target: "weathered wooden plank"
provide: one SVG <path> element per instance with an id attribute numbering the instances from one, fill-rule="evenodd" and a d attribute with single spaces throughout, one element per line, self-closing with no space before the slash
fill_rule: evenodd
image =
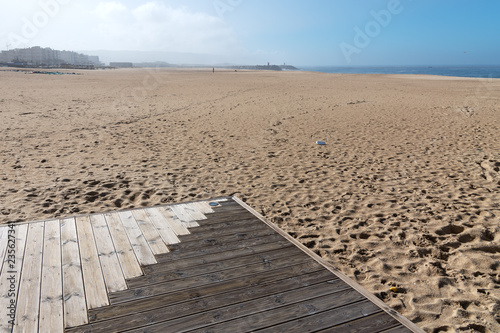
<path id="1" fill-rule="evenodd" d="M 173 205 L 169 207 L 187 228 L 198 227 L 199 225 L 195 220 L 186 210 L 182 205 Z"/>
<path id="2" fill-rule="evenodd" d="M 195 203 L 185 203 L 187 204 L 182 204 L 182 205 L 187 213 L 195 220 L 206 220 L 207 218 L 199 209 Z"/>
<path id="3" fill-rule="evenodd" d="M 306 331 L 310 327 L 315 329 L 319 329 L 322 327 L 327 327 L 317 332 L 319 333 L 340 332 L 368 332 L 372 333 L 381 332 L 386 332 L 386 330 L 401 325 L 397 320 L 381 310 L 378 313 L 339 325 L 332 326 L 335 324 L 335 310 L 334 310 L 315 315 L 313 317 L 302 320 L 296 321 L 273 327 L 275 330 L 266 329 L 258 332 L 287 332 L 292 328 L 297 328 Z M 407 333 L 412 332 L 407 329 L 404 331 L 400 331 Z"/>
<path id="4" fill-rule="evenodd" d="M 198 202 L 192 203 L 201 213 L 205 214 L 209 214 L 214 213 L 214 211 L 207 201 L 201 201 L 203 202 Z"/>
<path id="5" fill-rule="evenodd" d="M 275 241 L 256 245 L 252 247 L 244 246 L 236 248 L 232 250 L 213 254 L 204 255 L 192 258 L 188 258 L 181 260 L 174 260 L 170 261 L 165 264 L 157 264 L 144 267 L 144 272 L 149 275 L 155 274 L 166 271 L 185 270 L 189 269 L 191 267 L 200 267 L 203 265 L 236 258 L 253 254 L 257 254 L 291 246 L 289 242 L 282 240 Z M 131 284 L 135 279 L 129 281 L 129 287 Z"/>
<path id="6" fill-rule="evenodd" d="M 184 332 L 194 330 L 198 332 L 247 332 L 260 329 L 274 324 L 283 322 L 317 312 L 324 311 L 333 307 L 339 308 L 344 305 L 363 300 L 361 295 L 352 291 L 348 285 L 339 280 L 335 280 L 331 283 L 322 283 L 302 288 L 298 288 L 279 293 L 272 293 L 260 298 L 242 302 L 206 311 L 194 315 L 190 314 L 176 319 L 162 322 L 147 328 L 156 331 L 168 330 L 174 332 Z M 137 332 L 136 329 L 130 332 Z"/>
<path id="7" fill-rule="evenodd" d="M 200 286 L 233 279 L 241 278 L 248 275 L 259 274 L 283 267 L 295 265 L 309 261 L 308 257 L 301 254 L 299 255 L 276 259 L 272 261 L 263 261 L 257 264 L 249 265 L 243 270 L 239 267 L 190 277 L 151 285 L 146 285 L 141 287 L 126 290 L 110 295 L 111 304 L 116 304 L 122 302 L 126 302 L 131 300 L 149 297 L 170 292 L 177 290 L 187 289 Z"/>
<path id="8" fill-rule="evenodd" d="M 130 211 L 120 212 L 118 214 L 122 222 L 124 227 L 137 259 L 141 265 L 147 265 L 154 264 L 157 262 L 154 255 L 149 246 L 145 238 L 134 217 Z"/>
<path id="9" fill-rule="evenodd" d="M 42 275 L 39 320 L 39 332 L 64 332 L 63 309 L 63 297 L 62 278 L 61 255 L 61 245 L 60 222 L 56 220 L 45 222 L 45 229 L 43 251 Z"/>
<path id="10" fill-rule="evenodd" d="M 245 221 L 238 221 L 237 223 L 231 224 L 227 227 L 223 227 L 211 229 L 210 227 L 198 227 L 205 229 L 198 231 L 199 230 L 193 231 L 190 235 L 182 236 L 182 242 L 189 242 L 199 240 L 204 238 L 208 238 L 212 239 L 227 235 L 232 235 L 254 231 L 256 230 L 269 229 L 267 226 L 261 223 L 257 220 L 247 220 Z"/>
<path id="11" fill-rule="evenodd" d="M 219 272 L 231 269 L 235 269 L 239 267 L 244 270 L 249 269 L 253 264 L 271 263 L 275 260 L 277 260 L 302 254 L 300 250 L 295 247 L 291 244 L 287 246 L 260 253 L 254 253 L 247 255 L 225 260 L 221 260 L 201 265 L 186 267 L 168 271 L 165 270 L 146 275 L 129 282 L 129 286 L 131 289 L 145 287 L 151 284 L 163 283 L 180 279 L 185 279 L 194 276 Z M 163 265 L 168 270 L 169 263 Z"/>
<path id="12" fill-rule="evenodd" d="M 117 213 L 105 214 L 105 216 L 115 247 L 125 278 L 128 279 L 140 276 L 143 274 L 137 258 L 132 247 L 125 231 L 125 229 L 118 214 Z"/>
<path id="13" fill-rule="evenodd" d="M 15 325 L 12 332 L 36 332 L 38 329 L 38 318 L 40 302 L 40 288 L 42 264 L 42 257 L 44 230 L 44 222 L 29 224 L 24 259 L 21 274 L 21 280 L 19 286 Z"/>
<path id="14" fill-rule="evenodd" d="M 169 251 L 158 231 L 155 227 L 147 214 L 142 208 L 138 210 L 133 210 L 132 213 L 136 220 L 141 230 L 151 249 L 154 254 L 160 254 L 169 252 Z"/>
<path id="15" fill-rule="evenodd" d="M 281 235 L 275 234 L 266 235 L 249 239 L 230 242 L 227 242 L 218 246 L 205 247 L 191 251 L 185 250 L 181 251 L 177 250 L 164 255 L 157 256 L 158 263 L 172 262 L 177 261 L 181 261 L 185 259 L 208 255 L 216 255 L 219 253 L 236 250 L 242 247 L 250 247 L 262 244 L 274 242 L 279 242 L 283 241 L 283 237 Z M 143 269 L 147 270 L 147 266 Z"/>
<path id="16" fill-rule="evenodd" d="M 180 242 L 180 241 L 176 234 L 170 226 L 170 225 L 162 213 L 156 209 L 152 208 L 148 209 L 144 209 L 144 210 L 151 221 L 156 228 L 158 232 L 163 240 L 165 244 L 174 244 Z"/>
<path id="17" fill-rule="evenodd" d="M 215 246 L 219 246 L 230 242 L 241 241 L 248 239 L 266 236 L 276 234 L 274 230 L 265 227 L 260 227 L 256 226 L 253 230 L 245 231 L 240 233 L 225 235 L 214 238 L 208 237 L 197 239 L 193 241 L 181 241 L 181 243 L 175 244 L 169 246 L 171 252 L 181 250 L 185 250 L 189 251 L 192 250 L 196 251 L 201 250 L 206 247 Z"/>
<path id="18" fill-rule="evenodd" d="M 10 234 L 11 241 L 7 243 L 8 249 L 4 257 L 2 274 L 0 277 L 0 307 L 5 313 L 5 319 L 0 320 L 0 333 L 11 333 L 14 321 L 16 310 L 16 305 L 19 288 L 20 277 L 23 264 L 28 226 L 27 224 L 11 226 L 6 235 L 8 239 Z"/>
<path id="19" fill-rule="evenodd" d="M 214 309 L 255 299 L 274 294 L 327 282 L 330 282 L 329 287 L 333 288 L 335 284 L 342 284 L 342 280 L 332 280 L 332 274 L 325 270 L 322 271 L 296 276 L 292 278 L 286 277 L 281 280 L 272 281 L 247 288 L 232 290 L 220 294 L 203 297 L 190 298 L 183 302 L 173 305 L 164 305 L 160 308 L 152 307 L 146 311 L 127 315 L 126 321 L 121 317 L 94 323 L 77 329 L 71 330 L 67 333 L 84 332 L 118 332 L 166 321 Z M 144 302 L 148 302 L 147 298 Z"/>
<path id="20" fill-rule="evenodd" d="M 106 221 L 103 215 L 92 215 L 90 219 L 94 233 L 95 240 L 106 287 L 109 293 L 124 290 L 128 287 L 127 286 L 111 237 Z"/>
<path id="21" fill-rule="evenodd" d="M 180 220 L 170 208 L 164 207 L 157 207 L 156 209 L 165 217 L 166 221 L 174 232 L 178 235 L 187 235 L 191 233 L 188 229 Z"/>
<path id="22" fill-rule="evenodd" d="M 76 218 L 76 223 L 82 268 L 87 307 L 88 309 L 104 306 L 109 304 L 106 287 L 100 262 L 99 255 L 97 250 L 90 218 L 87 216 Z"/>
<path id="23" fill-rule="evenodd" d="M 63 279 L 64 321 L 65 328 L 86 324 L 88 320 L 87 317 L 87 309 L 83 281 L 82 271 L 77 238 L 76 225 L 74 217 L 61 220 L 62 265 Z"/>
<path id="24" fill-rule="evenodd" d="M 281 280 L 292 277 L 324 270 L 324 268 L 317 264 L 312 262 L 308 262 L 275 269 L 264 274 L 257 274 L 242 276 L 233 279 L 205 284 L 192 284 L 195 286 L 187 289 L 175 290 L 143 299 L 138 299 L 128 302 L 121 303 L 90 311 L 90 321 L 95 322 L 109 319 L 121 316 L 126 316 L 159 307 L 176 304 L 188 300 L 206 296 L 214 295 L 234 290 L 247 288 L 264 284 L 273 281 Z"/>

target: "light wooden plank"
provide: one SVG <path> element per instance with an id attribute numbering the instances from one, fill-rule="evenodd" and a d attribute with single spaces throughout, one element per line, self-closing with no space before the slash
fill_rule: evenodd
<path id="1" fill-rule="evenodd" d="M 129 240 L 134 250 L 136 256 L 138 260 L 141 265 L 149 265 L 157 263 L 155 258 L 134 217 L 130 211 L 123 212 L 118 213 L 121 219 Z"/>
<path id="2" fill-rule="evenodd" d="M 63 278 L 64 322 L 66 328 L 82 325 L 88 323 L 87 309 L 84 290 L 82 271 L 77 238 L 76 226 L 74 218 L 69 218 L 61 221 L 62 264 Z"/>
<path id="3" fill-rule="evenodd" d="M 185 209 L 182 205 L 173 205 L 169 207 L 172 209 L 172 210 L 186 227 L 189 228 L 194 227 L 198 227 L 199 225 Z"/>
<path id="4" fill-rule="evenodd" d="M 172 229 L 170 225 L 162 213 L 158 209 L 154 208 L 145 209 L 146 214 L 147 214 L 151 221 L 158 231 L 163 240 L 167 244 L 175 244 L 180 242 L 180 241 L 176 234 Z"/>
<path id="5" fill-rule="evenodd" d="M 187 227 L 183 224 L 177 216 L 170 208 L 166 207 L 157 207 L 158 211 L 162 213 L 166 220 L 166 221 L 177 235 L 186 235 L 190 234 L 190 232 Z"/>
<path id="6" fill-rule="evenodd" d="M 90 218 L 93 229 L 98 252 L 103 274 L 108 292 L 114 292 L 127 289 L 127 285 L 118 259 L 106 221 L 103 215 L 92 215 Z"/>
<path id="7" fill-rule="evenodd" d="M 211 206 L 210 206 L 208 202 L 205 201 L 201 202 L 192 203 L 197 206 L 200 211 L 204 214 L 208 214 L 213 213 L 215 212 Z"/>
<path id="8" fill-rule="evenodd" d="M 0 277 L 3 269 L 3 265 L 2 264 L 7 251 L 8 239 L 8 231 L 9 227 L 0 227 Z"/>
<path id="9" fill-rule="evenodd" d="M 207 219 L 207 218 L 200 210 L 195 203 L 187 203 L 182 205 L 185 209 L 188 214 L 195 220 L 203 220 Z"/>
<path id="10" fill-rule="evenodd" d="M 61 262 L 61 245 L 60 224 L 58 220 L 53 220 L 45 222 L 45 228 L 43 252 L 42 277 L 41 286 L 39 332 L 64 332 L 63 311 L 62 271 Z"/>
<path id="11" fill-rule="evenodd" d="M 111 214 L 106 214 L 105 216 L 115 247 L 125 278 L 128 279 L 144 275 L 126 233 L 124 227 L 118 214 L 116 212 Z"/>
<path id="12" fill-rule="evenodd" d="M 22 268 L 21 275 L 16 313 L 16 321 L 12 332 L 36 332 L 38 329 L 38 318 L 40 302 L 40 286 L 42 263 L 42 255 L 44 231 L 44 222 L 29 224 L 24 260 Z"/>
<path id="13" fill-rule="evenodd" d="M 28 226 L 29 225 L 25 224 L 23 225 L 17 225 L 12 227 L 11 231 L 7 233 L 7 237 L 10 234 L 15 240 L 14 245 L 13 242 L 7 243 L 8 249 L 4 259 L 3 266 L 4 268 L 0 277 L 0 309 L 5 310 L 6 320 L 0 320 L 0 333 L 11 333 L 14 321 L 15 312 L 21 272 L 24 256 Z"/>
<path id="14" fill-rule="evenodd" d="M 76 223 L 82 268 L 86 300 L 88 309 L 91 309 L 104 306 L 109 304 L 106 287 L 101 267 L 90 219 L 87 215 L 86 217 L 76 217 Z"/>
<path id="15" fill-rule="evenodd" d="M 133 210 L 132 212 L 140 228 L 150 247 L 154 254 L 159 255 L 157 254 L 168 253 L 169 251 L 158 231 L 153 224 L 146 212 L 142 208 L 137 210 Z"/>

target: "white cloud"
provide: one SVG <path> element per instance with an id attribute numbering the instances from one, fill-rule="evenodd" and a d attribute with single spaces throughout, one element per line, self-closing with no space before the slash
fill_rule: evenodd
<path id="1" fill-rule="evenodd" d="M 157 2 L 149 2 L 134 8 L 129 8 L 118 2 L 105 2 L 98 4 L 94 12 L 98 22 L 92 30 L 100 36 L 101 48 L 120 50 L 120 49 L 179 52 L 203 53 L 214 54 L 230 52 L 235 52 L 238 48 L 237 38 L 231 28 L 223 21 L 217 17 L 199 12 L 193 12 L 186 8 L 172 8 Z"/>
<path id="2" fill-rule="evenodd" d="M 235 33 L 227 23 L 219 17 L 185 7 L 178 7 L 174 8 L 158 1 L 145 2 L 135 6 L 127 6 L 125 1 L 114 0 L 97 2 L 91 1 L 85 3 L 72 1 L 67 5 L 61 5 L 56 17 L 50 17 L 50 22 L 41 28 L 33 38 L 29 38 L 28 46 L 36 45 L 64 49 L 88 50 L 92 49 L 158 51 L 212 54 L 239 54 L 241 49 Z M 38 11 L 44 10 L 35 6 L 28 9 L 19 7 L 14 18 L 8 26 L 0 21 L 0 31 L 15 31 L 20 35 L 24 17 L 29 19 Z M 5 45 L 4 36 L 0 35 L 0 42 Z"/>

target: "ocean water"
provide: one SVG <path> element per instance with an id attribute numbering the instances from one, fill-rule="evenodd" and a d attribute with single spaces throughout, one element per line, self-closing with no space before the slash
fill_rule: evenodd
<path id="1" fill-rule="evenodd" d="M 483 78 L 500 78 L 500 66 L 412 66 L 404 67 L 388 66 L 386 67 L 380 66 L 340 67 L 328 66 L 304 66 L 298 68 L 301 70 L 328 73 L 361 74 L 420 74 L 446 76 L 464 77 Z"/>

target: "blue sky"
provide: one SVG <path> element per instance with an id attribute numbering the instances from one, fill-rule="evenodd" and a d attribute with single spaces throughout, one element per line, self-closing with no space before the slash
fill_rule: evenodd
<path id="1" fill-rule="evenodd" d="M 475 1 L 469 0 L 276 0 L 116 0 L 111 1 L 93 0 L 33 0 L 13 1 L 1 0 L 3 9 L 0 15 L 0 49 L 38 45 L 60 49 L 81 50 L 124 50 L 148 52 L 161 60 L 175 62 L 172 52 L 181 53 L 200 54 L 197 60 L 208 63 L 223 62 L 252 64 L 269 62 L 277 64 L 350 66 L 385 65 L 500 65 L 500 1 L 494 0 Z"/>

